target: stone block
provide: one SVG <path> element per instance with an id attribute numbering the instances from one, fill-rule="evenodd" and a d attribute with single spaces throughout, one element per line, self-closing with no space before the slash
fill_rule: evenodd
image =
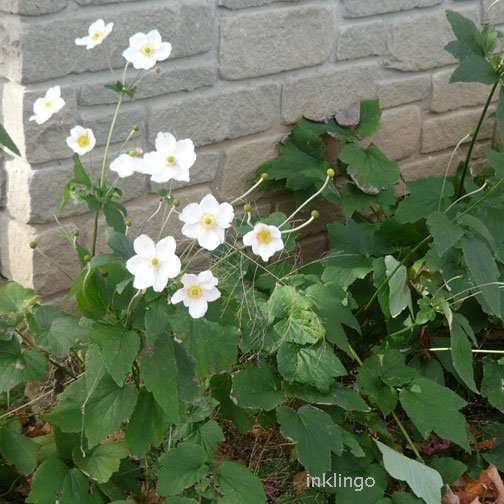
<path id="1" fill-rule="evenodd" d="M 174 99 L 167 99 L 152 107 L 149 123 L 149 139 L 152 143 L 158 131 L 170 130 L 179 138 L 190 138 L 198 145 L 205 145 L 260 132 L 269 129 L 278 118 L 280 95 L 280 87 L 276 84 L 250 84 L 246 86 L 230 89 L 217 89 L 207 92 Z"/>
<path id="2" fill-rule="evenodd" d="M 287 123 L 293 123 L 303 116 L 315 120 L 323 120 L 333 115 L 337 112 L 343 110 L 364 99 L 371 99 L 376 97 L 376 85 L 374 80 L 377 67 L 373 65 L 360 65 L 342 66 L 333 70 L 324 72 L 320 71 L 298 77 L 292 77 L 286 80 L 283 88 L 282 99 L 282 116 Z"/>
<path id="3" fill-rule="evenodd" d="M 335 36 L 335 24 L 333 8 L 318 6 L 297 6 L 295 7 L 262 11 L 222 17 L 220 29 L 220 72 L 224 78 L 233 80 L 272 74 L 287 70 L 312 66 L 322 63 L 328 59 L 332 49 Z"/>
<path id="4" fill-rule="evenodd" d="M 495 3 L 495 0 L 481 0 L 483 8 L 485 13 L 486 19 L 490 22 L 494 24 L 500 24 L 504 23 L 504 4 L 503 0 L 499 0 L 499 2 Z"/>
<path id="5" fill-rule="evenodd" d="M 33 16 L 58 12 L 64 9 L 67 5 L 67 0 L 0 0 L 0 11 L 15 14 Z"/>
<path id="6" fill-rule="evenodd" d="M 256 7 L 261 6 L 268 5 L 274 2 L 279 1 L 277 0 L 218 0 L 218 4 L 219 6 L 234 10 L 246 8 L 251 7 Z M 301 0 L 279 0 L 284 2 L 298 2 Z"/>
<path id="7" fill-rule="evenodd" d="M 405 76 L 390 78 L 385 78 L 377 82 L 378 88 L 377 93 L 382 108 L 389 108 L 423 100 L 430 96 L 431 90 L 431 75 L 422 74 L 421 75 Z"/>
<path id="8" fill-rule="evenodd" d="M 343 28 L 339 34 L 338 38 L 336 56 L 338 60 L 348 60 L 373 56 L 378 56 L 386 54 L 386 42 L 387 34 L 384 21 L 373 21 L 362 23 L 349 25 Z"/>
<path id="9" fill-rule="evenodd" d="M 389 13 L 412 9 L 416 8 L 427 7 L 440 4 L 443 0 L 343 0 L 344 6 L 344 15 L 347 17 L 355 17 L 370 16 L 380 14 Z"/>

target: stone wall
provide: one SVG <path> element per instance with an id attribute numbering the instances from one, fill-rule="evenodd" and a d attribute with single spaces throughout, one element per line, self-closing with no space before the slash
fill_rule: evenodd
<path id="1" fill-rule="evenodd" d="M 64 235 L 79 226 L 85 240 L 92 219 L 83 207 L 70 207 L 58 221 L 54 221 L 64 185 L 72 174 L 71 152 L 64 142 L 70 128 L 78 123 L 94 129 L 99 146 L 84 160 L 96 174 L 116 95 L 103 87 L 119 77 L 123 64 L 120 54 L 131 34 L 156 28 L 174 47 L 171 58 L 160 65 L 160 72 L 147 74 L 134 101 L 124 104 L 112 144 L 116 153 L 134 123 L 141 128 L 134 142 L 149 150 L 159 129 L 194 139 L 199 155 L 190 187 L 180 186 L 176 192 L 183 203 L 195 200 L 211 190 L 222 200 L 236 196 L 259 164 L 275 155 L 275 145 L 301 115 L 320 120 L 363 99 L 379 97 L 384 111 L 383 128 L 374 141 L 399 162 L 406 179 L 443 171 L 452 148 L 474 125 L 487 90 L 483 86 L 447 84 L 454 61 L 442 48 L 452 38 L 444 12 L 449 7 L 479 21 L 490 0 L 403 0 L 135 0 L 0 0 L 0 51 L 1 119 L 23 152 L 22 160 L 6 156 L 0 170 L 0 253 L 2 274 L 35 288 L 46 296 L 57 295 L 70 283 L 63 271 L 72 274 L 78 267 Z M 157 188 L 138 175 L 122 183 L 131 216 L 137 225 L 158 206 Z M 42 127 L 28 121 L 34 99 L 55 83 L 61 85 L 67 106 Z M 90 23 L 100 17 L 115 23 L 114 31 L 102 46 L 92 51 L 73 45 L 74 38 L 85 34 Z M 504 22 L 504 1 L 493 10 L 496 22 Z M 491 139 L 493 132 L 491 124 L 483 130 L 482 139 Z M 27 245 L 34 238 L 40 244 L 35 252 Z M 262 203 L 264 211 L 278 203 Z M 153 220 L 147 226 L 153 231 L 158 224 Z"/>

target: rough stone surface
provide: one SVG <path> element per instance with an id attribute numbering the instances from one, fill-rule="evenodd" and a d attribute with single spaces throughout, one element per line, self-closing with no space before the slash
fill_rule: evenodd
<path id="1" fill-rule="evenodd" d="M 225 79 L 239 79 L 276 73 L 283 71 L 319 64 L 327 60 L 333 45 L 335 24 L 333 9 L 317 6 L 295 7 L 223 17 L 221 21 L 220 56 L 220 72 Z"/>
<path id="2" fill-rule="evenodd" d="M 344 15 L 350 17 L 354 17 L 369 16 L 379 14 L 395 12 L 405 10 L 422 7 L 428 7 L 442 3 L 442 0 L 343 0 L 344 6 Z"/>
<path id="3" fill-rule="evenodd" d="M 388 40 L 388 50 L 391 55 L 386 62 L 388 67 L 409 72 L 429 69 L 453 63 L 456 61 L 444 48 L 454 37 L 444 11 L 440 10 L 435 13 L 423 16 L 402 18 L 392 23 L 390 28 Z M 472 7 L 458 10 L 462 15 L 478 20 L 478 9 Z"/>
<path id="4" fill-rule="evenodd" d="M 226 8 L 235 10 L 236 9 L 241 9 L 249 7 L 256 7 L 261 6 L 268 5 L 274 2 L 279 1 L 277 0 L 219 0 L 218 5 Z M 301 0 L 280 0 L 284 2 L 298 2 Z"/>
<path id="5" fill-rule="evenodd" d="M 160 104 L 152 109 L 149 125 L 149 139 L 153 141 L 157 132 L 169 128 L 178 138 L 188 137 L 193 139 L 197 145 L 204 145 L 255 133 L 269 129 L 274 123 L 279 107 L 280 87 L 275 84 L 263 84 L 252 86 L 236 88 L 223 91 L 213 91 L 197 96 L 193 95 L 175 100 L 170 100 L 166 105 Z"/>
<path id="6" fill-rule="evenodd" d="M 453 68 L 434 73 L 432 80 L 433 85 L 431 106 L 431 110 L 435 112 L 444 112 L 464 107 L 475 106 L 485 103 L 490 91 L 490 87 L 483 84 L 473 83 L 448 83 L 453 72 Z"/>
<path id="7" fill-rule="evenodd" d="M 378 88 L 377 93 L 380 100 L 380 104 L 382 108 L 388 108 L 423 100 L 429 96 L 431 92 L 431 76 L 427 74 L 420 74 L 422 75 L 402 76 L 398 78 L 391 78 L 378 81 Z"/>
<path id="8" fill-rule="evenodd" d="M 407 158 L 418 152 L 422 127 L 422 117 L 420 108 L 416 106 L 407 106 L 399 108 L 387 110 L 383 113 L 382 120 L 382 126 L 378 133 L 373 136 L 370 140 L 378 146 L 390 158 L 396 160 Z M 400 137 L 400 141 L 396 140 Z"/>
<path id="9" fill-rule="evenodd" d="M 67 0 L 0 0 L 0 11 L 1 11 L 13 14 L 28 15 L 39 15 L 57 12 L 63 10 L 67 5 Z"/>
<path id="10" fill-rule="evenodd" d="M 487 20 L 491 22 L 496 24 L 500 24 L 504 23 L 504 4 L 501 0 L 495 4 L 495 0 L 482 0 L 483 5 Z M 494 4 L 492 8 L 492 4 Z"/>
<path id="11" fill-rule="evenodd" d="M 481 113 L 479 109 L 473 110 L 459 111 L 439 116 L 435 116 L 424 120 L 422 136 L 422 153 L 429 153 L 443 150 L 447 148 L 455 146 L 462 138 L 470 133 L 476 125 Z M 491 138 L 494 132 L 495 120 L 488 118 L 484 123 L 481 129 L 479 138 L 482 140 Z M 466 142 L 470 141 L 467 138 Z"/>
<path id="12" fill-rule="evenodd" d="M 376 92 L 376 86 L 374 82 L 374 75 L 376 71 L 376 67 L 372 65 L 342 67 L 330 72 L 323 73 L 317 72 L 311 76 L 306 77 L 294 78 L 287 80 L 284 86 L 282 96 L 282 114 L 285 121 L 290 124 L 303 116 L 316 120 L 321 120 L 334 115 L 337 111 L 344 110 L 363 99 L 375 98 Z"/>
<path id="13" fill-rule="evenodd" d="M 336 56 L 338 60 L 348 60 L 372 56 L 377 56 L 386 54 L 386 30 L 385 23 L 380 20 L 350 25 L 342 29 L 338 39 Z"/>

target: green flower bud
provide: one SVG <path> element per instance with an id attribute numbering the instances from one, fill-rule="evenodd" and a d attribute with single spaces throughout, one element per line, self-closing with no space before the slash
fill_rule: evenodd
<path id="1" fill-rule="evenodd" d="M 311 213 L 311 217 L 316 220 L 319 219 L 320 215 L 320 214 L 315 208 Z"/>
<path id="2" fill-rule="evenodd" d="M 252 205 L 249 203 L 248 203 L 244 205 L 243 208 L 246 213 L 250 213 L 252 210 Z"/>
<path id="3" fill-rule="evenodd" d="M 132 223 L 131 219 L 127 217 L 124 220 L 124 222 L 127 227 L 131 227 Z"/>
<path id="4" fill-rule="evenodd" d="M 32 249 L 35 249 L 37 247 L 37 243 L 36 241 L 32 241 L 29 243 L 29 247 Z"/>
<path id="5" fill-rule="evenodd" d="M 260 177 L 263 181 L 267 180 L 269 176 L 268 175 L 267 173 L 262 173 Z"/>
<path id="6" fill-rule="evenodd" d="M 326 173 L 328 177 L 333 178 L 335 175 L 335 170 L 333 168 L 329 168 Z"/>

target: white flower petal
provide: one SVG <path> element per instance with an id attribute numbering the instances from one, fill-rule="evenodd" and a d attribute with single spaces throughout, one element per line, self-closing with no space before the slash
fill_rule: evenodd
<path id="1" fill-rule="evenodd" d="M 134 288 L 139 289 L 145 289 L 153 286 L 155 279 L 154 273 L 152 267 L 147 263 L 139 266 L 136 271 L 133 284 Z"/>
<path id="2" fill-rule="evenodd" d="M 207 302 L 212 302 L 220 298 L 221 297 L 221 293 L 217 288 L 213 287 L 212 288 L 205 290 L 204 291 L 204 296 Z"/>
<path id="3" fill-rule="evenodd" d="M 216 249 L 222 242 L 219 236 L 216 232 L 209 230 L 203 230 L 197 237 L 199 245 L 203 248 L 207 250 L 212 251 Z"/>
<path id="4" fill-rule="evenodd" d="M 181 269 L 181 261 L 176 255 L 172 255 L 167 261 L 163 262 L 160 267 L 169 278 L 173 278 L 177 277 L 180 273 Z"/>
<path id="5" fill-rule="evenodd" d="M 255 241 L 256 232 L 254 227 L 254 229 L 250 231 L 243 236 L 243 244 L 246 246 L 252 246 Z"/>
<path id="6" fill-rule="evenodd" d="M 110 164 L 110 170 L 115 172 L 120 176 L 118 177 L 124 178 L 132 175 L 135 171 L 136 166 L 133 158 L 128 154 L 122 154 Z"/>
<path id="7" fill-rule="evenodd" d="M 201 227 L 200 227 L 199 223 L 197 224 L 184 224 L 181 231 L 183 235 L 189 238 L 193 239 L 197 239 L 201 231 Z"/>
<path id="8" fill-rule="evenodd" d="M 185 294 L 185 290 L 186 289 L 182 288 L 178 290 L 177 290 L 172 296 L 170 300 L 171 304 L 177 304 L 184 300 Z"/>
<path id="9" fill-rule="evenodd" d="M 170 277 L 169 273 L 169 269 L 162 266 L 154 269 L 154 279 L 153 288 L 155 292 L 161 292 L 167 287 L 168 281 Z"/>
<path id="10" fill-rule="evenodd" d="M 169 58 L 170 55 L 172 51 L 172 46 L 171 44 L 167 42 L 162 42 L 156 53 L 156 59 L 159 61 L 163 61 Z"/>
<path id="11" fill-rule="evenodd" d="M 175 239 L 171 236 L 167 236 L 157 243 L 156 248 L 156 255 L 161 261 L 170 259 L 175 253 L 176 247 L 176 243 Z"/>
<path id="12" fill-rule="evenodd" d="M 207 195 L 203 197 L 200 203 L 201 208 L 203 212 L 204 213 L 208 213 L 215 214 L 218 212 L 219 204 L 215 197 L 211 194 L 207 194 Z"/>
<path id="13" fill-rule="evenodd" d="M 208 302 L 203 298 L 196 300 L 191 300 L 189 307 L 189 313 L 191 317 L 195 319 L 203 317 L 206 313 L 208 309 Z"/>
<path id="14" fill-rule="evenodd" d="M 173 154 L 176 148 L 177 144 L 176 138 L 170 133 L 166 132 L 159 132 L 156 137 L 155 144 L 156 150 L 161 151 L 167 155 Z"/>
<path id="15" fill-rule="evenodd" d="M 218 284 L 218 280 L 209 269 L 205 271 L 201 272 L 197 275 L 197 282 L 203 287 L 201 288 L 209 289 L 216 286 Z"/>
<path id="16" fill-rule="evenodd" d="M 141 266 L 148 265 L 148 259 L 145 258 L 138 255 L 136 255 L 127 260 L 126 265 L 127 270 L 134 275 L 135 275 L 137 271 Z"/>
<path id="17" fill-rule="evenodd" d="M 180 220 L 188 224 L 194 224 L 199 223 L 203 213 L 199 204 L 195 203 L 191 203 L 186 205 L 179 216 Z"/>
<path id="18" fill-rule="evenodd" d="M 226 228 L 230 227 L 232 222 L 234 218 L 234 210 L 231 204 L 227 203 L 220 204 L 216 213 L 216 218 L 219 226 Z"/>
<path id="19" fill-rule="evenodd" d="M 184 274 L 181 279 L 182 283 L 184 285 L 184 289 L 190 286 L 198 283 L 198 276 L 194 274 Z"/>
<path id="20" fill-rule="evenodd" d="M 156 252 L 156 248 L 155 244 L 151 238 L 144 234 L 142 234 L 135 239 L 134 244 L 134 249 L 137 255 L 149 259 L 154 256 Z"/>
<path id="21" fill-rule="evenodd" d="M 162 42 L 162 39 L 160 34 L 158 30 L 154 29 L 147 33 L 146 38 L 148 42 L 152 44 L 154 48 L 159 49 L 160 46 Z"/>

